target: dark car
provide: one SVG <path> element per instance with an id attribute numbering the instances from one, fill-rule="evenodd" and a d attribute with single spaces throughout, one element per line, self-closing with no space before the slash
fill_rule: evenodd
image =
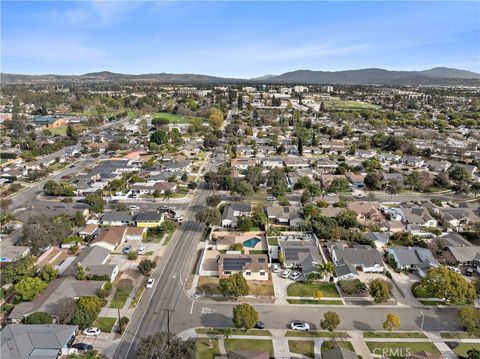
<path id="1" fill-rule="evenodd" d="M 74 348 L 80 351 L 85 351 L 83 352 L 91 351 L 93 350 L 93 346 L 89 344 L 83 343 L 77 343 L 73 345 L 72 348 Z"/>
<path id="2" fill-rule="evenodd" d="M 259 329 L 264 329 L 265 327 L 265 323 L 262 321 L 257 321 L 254 328 Z"/>

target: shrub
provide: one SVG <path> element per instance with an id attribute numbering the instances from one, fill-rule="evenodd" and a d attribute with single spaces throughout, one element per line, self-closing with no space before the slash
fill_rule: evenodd
<path id="1" fill-rule="evenodd" d="M 350 295 L 363 293 L 366 289 L 367 288 L 366 284 L 362 282 L 358 279 L 353 279 L 355 280 L 340 280 L 338 283 L 339 286 L 345 294 Z"/>
<path id="2" fill-rule="evenodd" d="M 138 252 L 136 251 L 130 251 L 127 256 L 128 259 L 131 260 L 136 260 L 138 257 Z"/>
<path id="3" fill-rule="evenodd" d="M 49 314 L 45 312 L 35 312 L 30 315 L 25 319 L 25 323 L 28 324 L 51 324 L 53 321 L 53 317 Z"/>
<path id="4" fill-rule="evenodd" d="M 119 322 L 119 331 L 121 335 L 125 330 L 129 322 L 129 318 L 125 316 L 121 318 Z"/>
<path id="5" fill-rule="evenodd" d="M 108 297 L 112 290 L 112 284 L 109 282 L 107 282 L 102 288 L 97 291 L 97 296 L 103 299 L 104 299 L 107 297 Z"/>

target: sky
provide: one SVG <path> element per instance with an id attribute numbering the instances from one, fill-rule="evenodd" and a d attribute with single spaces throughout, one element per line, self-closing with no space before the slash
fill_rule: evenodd
<path id="1" fill-rule="evenodd" d="M 480 2 L 445 2 L 421 1 L 415 2 L 377 1 L 371 2 L 347 1 L 274 2 L 218 1 L 214 2 L 136 1 L 5 1 L 1 0 L 1 71 L 9 73 L 34 74 L 80 74 L 98 71 L 107 71 L 136 74 L 147 73 L 194 73 L 228 77 L 248 78 L 302 69 L 331 71 L 367 68 L 384 68 L 392 70 L 422 70 L 439 66 L 452 67 L 480 72 Z"/>

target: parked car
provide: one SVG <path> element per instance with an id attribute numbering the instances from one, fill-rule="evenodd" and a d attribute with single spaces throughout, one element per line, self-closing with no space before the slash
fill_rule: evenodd
<path id="1" fill-rule="evenodd" d="M 83 330 L 82 334 L 86 336 L 96 336 L 100 335 L 101 331 L 96 327 L 90 327 Z"/>
<path id="2" fill-rule="evenodd" d="M 75 164 L 73 164 L 68 167 L 70 168 L 75 168 Z"/>
<path id="3" fill-rule="evenodd" d="M 469 266 L 466 270 L 466 276 L 472 276 L 474 272 L 474 268 L 470 267 Z"/>
<path id="4" fill-rule="evenodd" d="M 336 195 L 336 193 L 331 192 L 326 194 L 328 197 L 335 197 Z"/>
<path id="5" fill-rule="evenodd" d="M 254 327 L 254 328 L 259 329 L 264 329 L 265 327 L 265 323 L 262 321 L 257 321 Z"/>
<path id="6" fill-rule="evenodd" d="M 137 205 L 131 205 L 127 208 L 129 208 L 129 210 L 138 210 L 141 208 Z"/>
<path id="7" fill-rule="evenodd" d="M 154 278 L 150 278 L 147 280 L 146 287 L 147 288 L 153 288 L 155 280 Z"/>
<path id="8" fill-rule="evenodd" d="M 274 201 L 277 199 L 273 196 L 268 196 L 267 199 L 267 201 Z"/>
<path id="9" fill-rule="evenodd" d="M 291 270 L 289 269 L 287 269 L 283 271 L 281 276 L 286 279 L 290 276 L 291 272 Z"/>
<path id="10" fill-rule="evenodd" d="M 356 199 L 361 199 L 365 198 L 365 195 L 361 193 L 359 193 L 354 196 Z"/>
<path id="11" fill-rule="evenodd" d="M 168 211 L 168 206 L 163 205 L 159 207 L 159 210 L 163 212 Z"/>
<path id="12" fill-rule="evenodd" d="M 77 343 L 73 345 L 72 344 L 72 348 L 74 348 L 80 351 L 84 352 L 91 351 L 93 350 L 93 346 L 89 344 L 85 343 Z"/>
<path id="13" fill-rule="evenodd" d="M 123 255 L 124 254 L 128 254 L 131 250 L 132 246 L 130 245 L 125 246 L 122 250 Z"/>
<path id="14" fill-rule="evenodd" d="M 293 330 L 304 331 L 308 331 L 310 330 L 310 326 L 308 323 L 301 321 L 292 321 L 290 324 L 290 328 Z"/>
<path id="15" fill-rule="evenodd" d="M 279 264 L 275 263 L 273 265 L 272 263 L 271 269 L 273 273 L 275 273 L 279 272 L 280 268 Z"/>
<path id="16" fill-rule="evenodd" d="M 139 246 L 138 253 L 138 254 L 142 254 L 146 253 L 147 247 L 143 246 L 141 246 L 140 248 Z"/>
<path id="17" fill-rule="evenodd" d="M 302 275 L 298 272 L 295 271 L 290 274 L 290 279 L 294 280 L 294 281 L 298 280 L 301 276 Z"/>

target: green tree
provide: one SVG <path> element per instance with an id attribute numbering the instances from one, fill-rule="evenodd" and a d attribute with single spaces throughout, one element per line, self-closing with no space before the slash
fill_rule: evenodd
<path id="1" fill-rule="evenodd" d="M 95 319 L 91 319 L 91 318 L 88 313 L 85 312 L 79 309 L 76 309 L 72 317 L 72 322 L 73 324 L 78 326 L 82 330 L 92 325 Z"/>
<path id="2" fill-rule="evenodd" d="M 220 205 L 221 200 L 221 196 L 217 195 L 213 195 L 206 198 L 206 202 L 209 207 L 217 207 L 219 203 Z"/>
<path id="3" fill-rule="evenodd" d="M 35 312 L 31 314 L 25 319 L 25 324 L 52 324 L 53 322 L 53 317 L 49 314 L 46 312 Z"/>
<path id="4" fill-rule="evenodd" d="M 397 315 L 393 313 L 388 313 L 385 321 L 383 324 L 383 328 L 386 330 L 391 331 L 394 329 L 399 328 L 401 324 L 400 317 Z"/>
<path id="5" fill-rule="evenodd" d="M 391 286 L 390 282 L 380 278 L 372 279 L 369 283 L 369 293 L 374 299 L 375 303 L 382 303 L 386 302 L 390 299 L 391 295 Z"/>
<path id="6" fill-rule="evenodd" d="M 449 179 L 453 181 L 457 184 L 462 184 L 470 181 L 471 179 L 471 175 L 465 167 L 458 165 L 454 165 L 448 172 Z"/>
<path id="7" fill-rule="evenodd" d="M 175 232 L 177 226 L 175 222 L 171 220 L 165 220 L 159 227 L 162 232 L 171 233 Z"/>
<path id="8" fill-rule="evenodd" d="M 57 278 L 58 274 L 58 270 L 54 268 L 51 264 L 45 264 L 40 270 L 39 275 L 38 273 L 39 278 L 43 280 L 44 282 L 48 283 Z"/>
<path id="9" fill-rule="evenodd" d="M 37 295 L 41 293 L 47 288 L 48 284 L 42 281 L 40 278 L 36 277 L 34 278 L 26 277 L 21 280 L 15 285 L 15 291 L 18 297 L 22 301 L 30 301 L 36 297 Z"/>
<path id="10" fill-rule="evenodd" d="M 350 228 L 358 226 L 357 218 L 357 214 L 355 211 L 348 209 L 344 209 L 338 213 L 335 217 L 336 220 L 339 225 L 345 228 Z"/>
<path id="11" fill-rule="evenodd" d="M 463 328 L 468 332 L 476 334 L 480 333 L 480 309 L 468 307 L 463 307 L 465 308 L 460 309 L 458 313 L 458 317 Z"/>
<path id="12" fill-rule="evenodd" d="M 73 125 L 74 124 L 68 124 L 66 131 L 66 136 L 68 137 L 73 141 L 78 141 L 78 135 Z"/>
<path id="13" fill-rule="evenodd" d="M 324 315 L 324 320 L 323 318 L 320 322 L 320 327 L 325 330 L 327 330 L 330 332 L 331 336 L 340 323 L 340 319 L 337 313 L 332 311 L 327 311 Z"/>
<path id="14" fill-rule="evenodd" d="M 380 177 L 377 173 L 373 172 L 371 172 L 367 174 L 364 179 L 364 183 L 367 189 L 372 190 L 377 190 L 381 188 L 382 186 L 381 182 Z"/>
<path id="15" fill-rule="evenodd" d="M 138 347 L 137 358 L 140 359 L 175 359 L 179 358 L 186 359 L 195 359 L 196 353 L 196 341 L 192 337 L 185 341 L 183 341 L 178 337 L 172 334 L 171 333 L 169 338 L 167 333 L 159 332 L 142 339 Z"/>
<path id="16" fill-rule="evenodd" d="M 236 228 L 238 231 L 245 232 L 249 231 L 253 226 L 253 224 L 252 220 L 248 217 L 244 216 L 240 216 L 237 220 L 237 223 Z"/>
<path id="17" fill-rule="evenodd" d="M 152 133 L 150 137 L 150 142 L 156 143 L 158 145 L 164 144 L 168 143 L 169 137 L 168 132 L 169 131 L 165 129 L 161 129 Z"/>
<path id="18" fill-rule="evenodd" d="M 399 194 L 402 191 L 403 187 L 402 183 L 396 179 L 392 179 L 388 181 L 387 182 L 385 191 L 392 196 Z"/>
<path id="19" fill-rule="evenodd" d="M 196 213 L 195 218 L 198 221 L 205 224 L 208 228 L 209 227 L 213 225 L 219 225 L 221 222 L 221 216 L 220 211 L 216 208 L 205 208 L 200 211 Z"/>
<path id="20" fill-rule="evenodd" d="M 480 359 L 480 350 L 474 348 L 467 350 L 467 359 Z"/>
<path id="21" fill-rule="evenodd" d="M 236 182 L 233 189 L 233 192 L 240 194 L 242 197 L 250 195 L 254 193 L 254 191 L 252 185 L 248 182 L 244 180 L 243 180 Z"/>
<path id="22" fill-rule="evenodd" d="M 208 121 L 211 128 L 216 131 L 220 129 L 222 127 L 224 120 L 224 115 L 222 111 L 216 108 L 212 108 L 209 117 Z"/>
<path id="23" fill-rule="evenodd" d="M 207 148 L 214 148 L 218 146 L 219 142 L 219 140 L 217 136 L 214 135 L 216 134 L 210 133 L 204 137 L 204 146 Z"/>
<path id="24" fill-rule="evenodd" d="M 33 277 L 35 273 L 35 261 L 32 256 L 28 255 L 23 257 L 22 257 L 12 263 L 7 264 L 1 268 L 1 276 L 0 276 L 2 283 L 17 283 L 21 280 L 26 277 Z"/>
<path id="25" fill-rule="evenodd" d="M 137 267 L 141 274 L 145 276 L 149 276 L 154 268 L 156 267 L 156 262 L 152 260 L 148 259 L 144 259 L 142 260 L 141 260 Z"/>
<path id="26" fill-rule="evenodd" d="M 429 270 L 420 283 L 424 287 L 439 298 L 443 298 L 448 302 L 460 304 L 472 302 L 476 296 L 476 292 L 472 283 L 466 279 L 460 274 L 451 270 L 444 266 L 439 266 Z"/>
<path id="27" fill-rule="evenodd" d="M 89 194 L 85 199 L 85 203 L 86 203 L 91 206 L 91 208 L 94 212 L 98 214 L 103 212 L 104 208 L 105 202 L 98 194 Z"/>
<path id="28" fill-rule="evenodd" d="M 241 273 L 237 273 L 225 278 L 221 278 L 219 282 L 218 288 L 221 293 L 225 296 L 232 297 L 236 297 L 248 295 L 249 291 L 249 287 L 247 282 Z"/>
<path id="29" fill-rule="evenodd" d="M 247 331 L 254 327 L 259 318 L 257 311 L 250 305 L 245 303 L 238 305 L 233 308 L 233 321 L 236 327 L 245 329 Z"/>

